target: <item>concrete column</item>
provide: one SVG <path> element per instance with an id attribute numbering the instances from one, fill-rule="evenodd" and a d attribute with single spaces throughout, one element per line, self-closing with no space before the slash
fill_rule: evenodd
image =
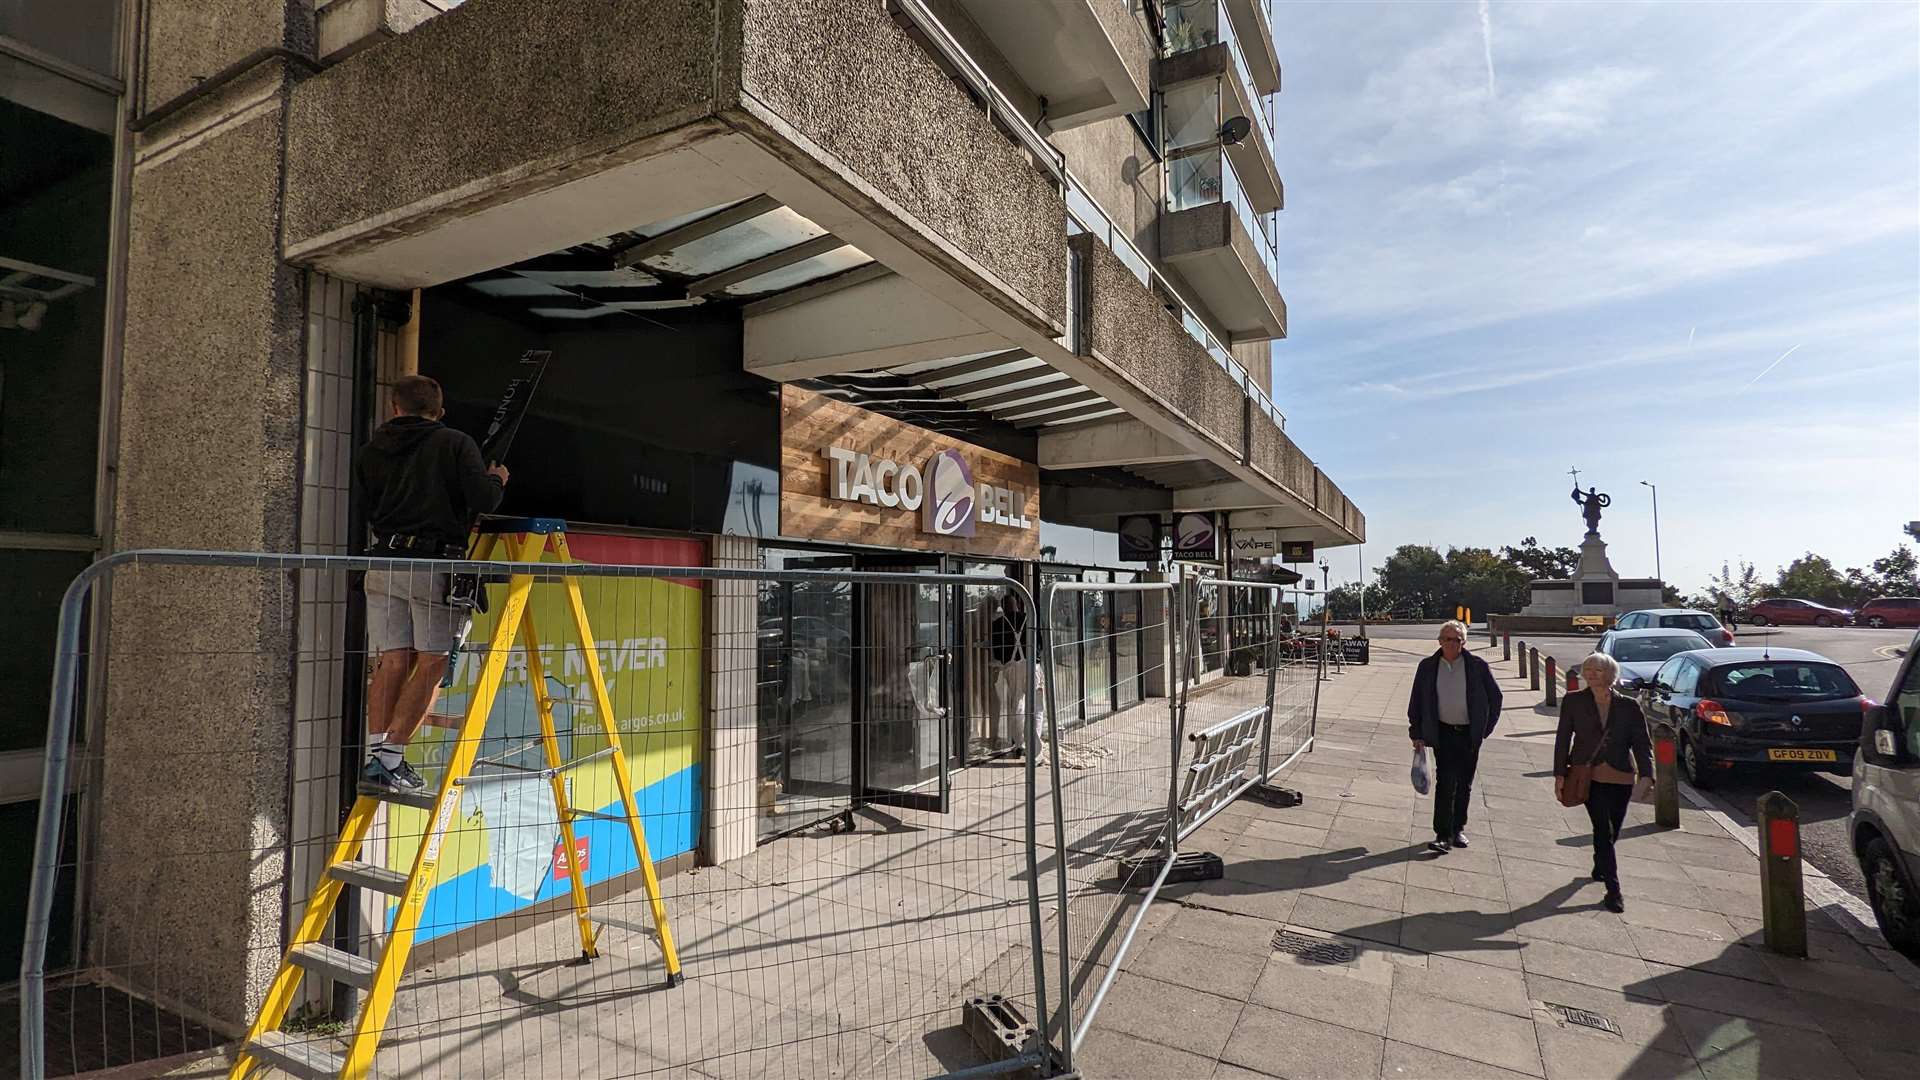
<path id="1" fill-rule="evenodd" d="M 115 546 L 290 552 L 300 547 L 304 394 L 308 392 L 303 345 L 305 275 L 280 259 L 285 100 L 299 64 L 274 56 L 214 82 L 206 77 L 268 46 L 311 55 L 313 18 L 308 4 L 152 5 L 131 63 L 130 112 L 145 121 L 134 139 L 127 221 L 126 302 L 118 428 L 105 447 L 116 480 Z M 108 651 L 102 714 L 93 718 L 99 770 L 95 792 L 88 962 L 136 991 L 228 1031 L 249 1020 L 278 964 L 288 896 L 296 647 L 305 582 L 272 571 L 181 570 L 117 573 L 105 617 Z"/>
<path id="2" fill-rule="evenodd" d="M 708 655 L 708 734 L 706 759 L 707 803 L 704 852 L 706 863 L 719 864 L 752 853 L 757 844 L 758 728 L 756 674 L 757 654 L 757 588 L 751 579 L 709 582 Z M 712 540 L 711 563 L 716 567 L 752 569 L 760 566 L 755 539 L 725 536 Z"/>

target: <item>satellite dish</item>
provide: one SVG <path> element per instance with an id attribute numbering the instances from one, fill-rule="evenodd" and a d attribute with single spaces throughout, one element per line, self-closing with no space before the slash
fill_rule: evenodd
<path id="1" fill-rule="evenodd" d="M 1239 144 L 1248 137 L 1252 129 L 1251 121 L 1243 115 L 1237 115 L 1226 120 L 1221 127 L 1220 137 L 1223 144 L 1230 146 Z"/>

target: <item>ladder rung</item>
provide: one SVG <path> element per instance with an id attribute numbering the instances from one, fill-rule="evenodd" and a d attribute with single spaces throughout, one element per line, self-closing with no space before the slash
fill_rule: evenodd
<path id="1" fill-rule="evenodd" d="M 323 975 L 362 989 L 371 988 L 376 968 L 374 961 L 321 944 L 305 944 L 294 947 L 288 958 L 312 974 Z"/>
<path id="2" fill-rule="evenodd" d="M 657 940 L 659 936 L 657 927 L 652 925 L 633 922 L 615 918 L 606 917 L 595 914 L 593 919 L 604 927 L 612 927 L 622 929 L 640 935 L 653 938 Z"/>
<path id="3" fill-rule="evenodd" d="M 406 890 L 407 875 L 403 872 L 360 861 L 344 861 L 328 868 L 328 875 L 344 883 L 357 886 L 395 896 L 402 896 Z"/>
<path id="4" fill-rule="evenodd" d="M 572 816 L 589 818 L 625 824 L 629 819 L 623 815 L 606 814 L 598 811 L 575 807 L 571 807 L 567 810 Z"/>
<path id="5" fill-rule="evenodd" d="M 246 1044 L 248 1053 L 280 1070 L 308 1080 L 332 1080 L 340 1075 L 345 1065 L 343 1058 L 325 1049 L 320 1038 L 294 1036 L 282 1031 L 268 1031 Z"/>
<path id="6" fill-rule="evenodd" d="M 406 792 L 371 784 L 360 784 L 357 790 L 359 795 L 374 798 L 381 801 L 428 811 L 433 809 L 437 796 L 436 792 L 426 789 L 413 792 Z"/>
<path id="7" fill-rule="evenodd" d="M 593 753 L 564 763 L 556 767 L 537 769 L 498 761 L 488 762 L 489 765 L 511 770 L 508 772 L 474 773 L 455 781 L 465 787 L 472 787 L 516 779 L 549 778 L 611 754 L 613 747 L 607 747 Z"/>

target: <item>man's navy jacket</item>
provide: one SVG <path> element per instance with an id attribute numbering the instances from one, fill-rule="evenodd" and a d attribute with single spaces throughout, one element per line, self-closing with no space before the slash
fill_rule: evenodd
<path id="1" fill-rule="evenodd" d="M 1487 663 L 1478 656 L 1463 649 L 1460 658 L 1466 664 L 1467 708 L 1470 729 L 1476 744 L 1493 732 L 1497 723 L 1502 703 L 1502 693 Z M 1408 705 L 1410 739 L 1421 741 L 1431 746 L 1438 743 L 1441 726 L 1437 688 L 1437 675 L 1442 655 L 1437 649 L 1433 654 L 1422 660 L 1417 669 Z"/>

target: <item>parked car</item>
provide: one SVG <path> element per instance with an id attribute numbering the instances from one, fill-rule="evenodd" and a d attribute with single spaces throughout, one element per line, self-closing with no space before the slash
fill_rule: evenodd
<path id="1" fill-rule="evenodd" d="M 1771 598 L 1755 602 L 1739 615 L 1739 619 L 1755 626 L 1778 625 L 1810 625 L 1822 627 L 1845 626 L 1853 622 L 1852 610 L 1835 608 L 1805 600 L 1786 598 Z"/>
<path id="2" fill-rule="evenodd" d="M 1792 767 L 1850 775 L 1864 712 L 1870 703 L 1843 667 L 1816 653 L 1799 649 L 1738 647 L 1679 653 L 1664 663 L 1641 697 L 1649 721 L 1669 720 L 1678 731 L 1680 760 L 1687 779 L 1698 788 L 1709 788 L 1732 767 L 1761 765 Z"/>
<path id="3" fill-rule="evenodd" d="M 1630 630 L 1656 628 L 1689 630 L 1698 633 L 1716 647 L 1732 647 L 1736 642 L 1733 632 L 1713 614 L 1693 609 L 1644 609 L 1623 614 L 1615 623 L 1615 630 Z"/>
<path id="4" fill-rule="evenodd" d="M 1713 645 L 1701 634 L 1690 630 L 1650 628 L 1646 629 L 1616 629 L 1603 634 L 1594 649 L 1611 657 L 1620 665 L 1619 692 L 1637 697 L 1642 687 L 1653 678 L 1668 659 L 1681 652 L 1713 649 Z"/>
<path id="5" fill-rule="evenodd" d="M 1889 945 L 1920 962 L 1920 658 L 1920 633 L 1916 635 L 1888 693 L 1886 704 L 1869 706 L 1860 733 L 1852 790 L 1851 836 L 1877 922 Z"/>
<path id="6" fill-rule="evenodd" d="M 1889 627 L 1920 627 L 1920 598 L 1908 597 L 1882 597 L 1868 601 L 1855 612 L 1855 621 L 1860 624 L 1876 628 Z"/>

